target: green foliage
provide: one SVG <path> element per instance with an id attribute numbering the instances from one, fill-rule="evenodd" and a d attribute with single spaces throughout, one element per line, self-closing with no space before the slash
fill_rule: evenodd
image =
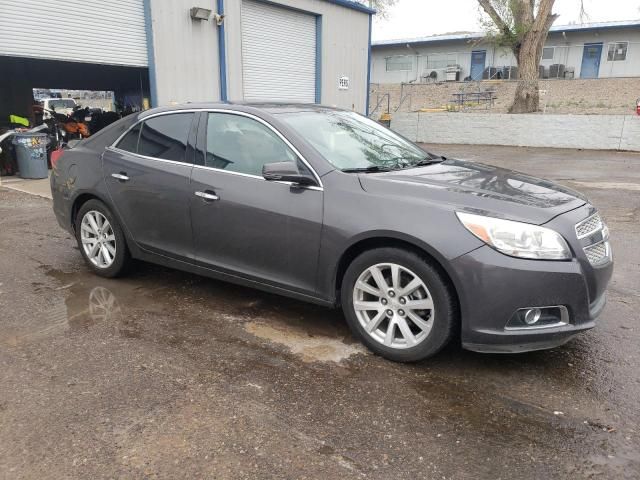
<path id="1" fill-rule="evenodd" d="M 502 20 L 503 24 L 498 26 L 480 5 L 479 10 L 480 18 L 479 22 L 486 35 L 486 41 L 500 47 L 506 47 L 515 51 L 519 46 L 525 36 L 531 28 L 534 19 L 525 12 L 524 0 L 488 0 L 492 7 Z"/>

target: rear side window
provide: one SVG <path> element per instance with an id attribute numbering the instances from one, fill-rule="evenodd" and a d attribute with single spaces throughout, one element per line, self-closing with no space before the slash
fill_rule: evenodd
<path id="1" fill-rule="evenodd" d="M 119 149 L 127 151 L 133 153 L 137 153 L 138 141 L 140 131 L 141 123 L 137 123 L 120 141 L 116 147 Z"/>
<path id="2" fill-rule="evenodd" d="M 162 159 L 182 162 L 186 161 L 185 157 L 189 132 L 194 115 L 193 113 L 177 113 L 155 117 L 143 122 L 143 124 L 138 143 L 137 153 L 141 155 Z"/>

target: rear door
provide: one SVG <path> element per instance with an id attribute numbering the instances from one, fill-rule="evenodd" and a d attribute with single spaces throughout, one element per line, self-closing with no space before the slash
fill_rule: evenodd
<path id="1" fill-rule="evenodd" d="M 136 125 L 114 146 L 107 149 L 103 157 L 104 178 L 113 203 L 119 216 L 139 246 L 149 251 L 180 259 L 192 258 L 192 240 L 189 207 L 192 192 L 190 181 L 195 146 L 196 114 L 191 112 L 176 112 L 151 117 Z"/>
<path id="2" fill-rule="evenodd" d="M 263 121 L 250 116 L 232 113 L 212 112 L 204 116 L 198 139 L 203 138 L 202 151 L 198 153 L 192 175 L 192 222 L 196 260 L 200 264 L 250 279 L 284 287 L 304 293 L 314 292 L 322 223 L 323 191 L 321 187 L 301 187 L 282 182 L 265 181 L 261 175 L 262 167 L 267 162 L 296 161 L 301 169 L 310 174 L 310 170 L 288 143 Z"/>

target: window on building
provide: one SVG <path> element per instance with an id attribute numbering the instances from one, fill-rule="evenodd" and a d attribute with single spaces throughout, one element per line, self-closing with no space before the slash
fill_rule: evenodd
<path id="1" fill-rule="evenodd" d="M 386 57 L 386 71 L 408 71 L 412 70 L 413 60 L 412 62 L 412 57 L 406 56 L 395 56 L 391 57 Z"/>
<path id="2" fill-rule="evenodd" d="M 628 42 L 618 42 L 609 44 L 608 51 L 608 61 L 622 61 L 626 60 L 627 51 L 628 47 Z"/>
<path id="3" fill-rule="evenodd" d="M 208 116 L 206 137 L 207 141 L 206 150 L 205 166 L 246 174 L 261 176 L 263 165 L 267 163 L 291 161 L 297 162 L 297 155 L 286 145 L 284 141 L 269 128 L 256 120 L 235 114 L 211 113 Z"/>
<path id="4" fill-rule="evenodd" d="M 553 60 L 555 51 L 555 47 L 544 47 L 543 50 L 542 56 L 542 60 Z"/>

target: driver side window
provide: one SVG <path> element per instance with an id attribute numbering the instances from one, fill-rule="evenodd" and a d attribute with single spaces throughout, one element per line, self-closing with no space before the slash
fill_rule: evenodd
<path id="1" fill-rule="evenodd" d="M 207 121 L 206 142 L 206 154 L 204 160 L 204 166 L 258 176 L 262 176 L 262 168 L 264 164 L 276 162 L 292 161 L 297 162 L 297 156 L 278 135 L 261 123 L 251 118 L 229 113 L 209 113 Z"/>

